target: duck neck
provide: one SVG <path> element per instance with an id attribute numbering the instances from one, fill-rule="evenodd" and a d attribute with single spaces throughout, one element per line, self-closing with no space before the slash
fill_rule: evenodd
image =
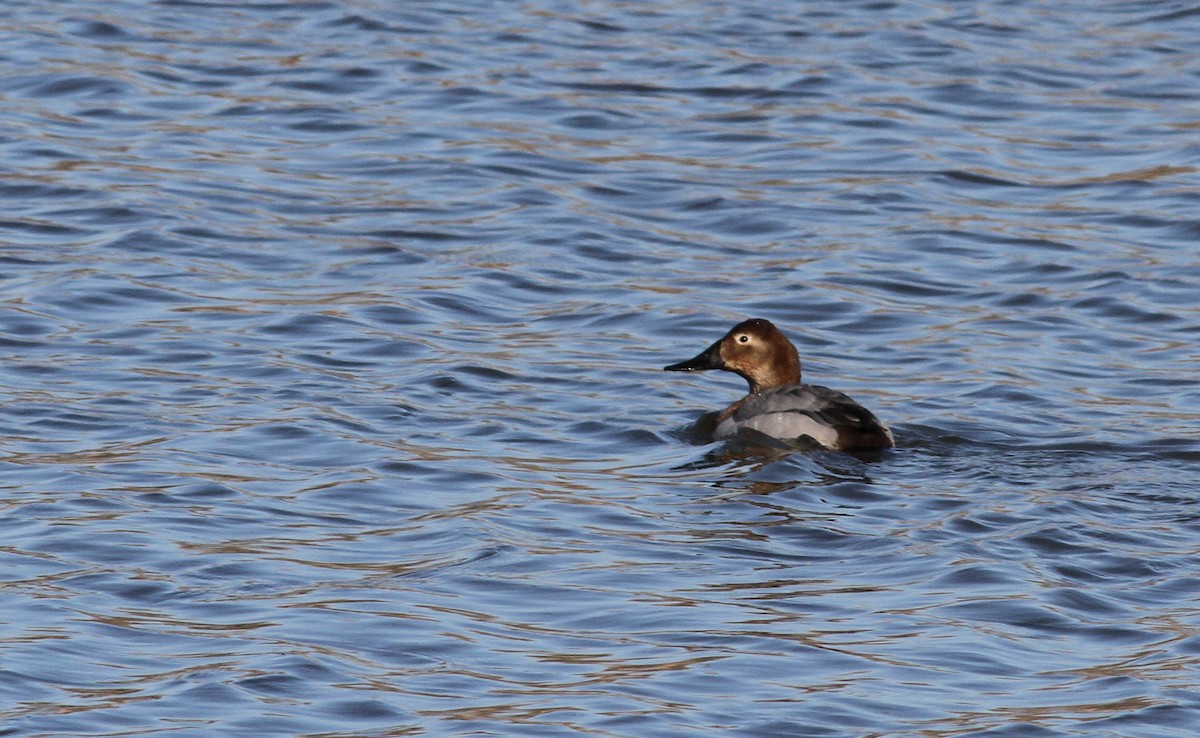
<path id="1" fill-rule="evenodd" d="M 789 343 L 786 352 L 776 361 L 771 363 L 767 369 L 758 371 L 753 374 L 740 374 L 748 381 L 750 394 L 759 394 L 774 388 L 789 385 L 801 383 L 801 364 L 796 350 Z"/>

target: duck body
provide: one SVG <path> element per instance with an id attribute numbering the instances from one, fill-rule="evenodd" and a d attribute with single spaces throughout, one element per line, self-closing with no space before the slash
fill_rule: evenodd
<path id="1" fill-rule="evenodd" d="M 807 438 L 823 447 L 838 450 L 875 450 L 894 446 L 893 434 L 872 413 L 845 394 L 823 386 L 800 383 L 778 387 L 756 394 L 751 394 L 729 406 L 719 415 L 712 435 L 714 440 L 723 440 L 737 435 L 745 429 L 753 430 L 780 440 L 797 441 Z"/>
<path id="2" fill-rule="evenodd" d="M 713 440 L 725 440 L 749 430 L 787 442 L 806 444 L 842 451 L 869 451 L 894 447 L 892 432 L 872 413 L 845 394 L 825 387 L 801 382 L 800 360 L 794 346 L 769 320 L 750 319 L 735 326 L 721 339 L 692 359 L 664 367 L 668 371 L 694 371 L 717 369 L 734 372 L 746 379 L 750 388 L 749 394 L 717 413 L 705 414 L 697 428 Z"/>

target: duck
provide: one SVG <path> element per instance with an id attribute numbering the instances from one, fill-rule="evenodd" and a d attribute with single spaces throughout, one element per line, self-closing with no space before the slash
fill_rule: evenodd
<path id="1" fill-rule="evenodd" d="M 771 321 L 753 317 L 735 325 L 721 338 L 693 358 L 664 367 L 664 371 L 681 372 L 720 370 L 736 373 L 748 382 L 749 394 L 720 411 L 707 413 L 698 421 L 695 430 L 715 441 L 730 439 L 747 431 L 756 432 L 798 447 L 814 447 L 851 452 L 876 451 L 895 447 L 893 433 L 875 415 L 844 393 L 822 386 L 802 383 L 801 362 L 795 346 Z"/>

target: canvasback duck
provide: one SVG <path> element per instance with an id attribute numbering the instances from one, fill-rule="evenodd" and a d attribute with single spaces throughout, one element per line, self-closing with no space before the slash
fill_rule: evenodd
<path id="1" fill-rule="evenodd" d="M 722 440 L 736 435 L 743 429 L 749 429 L 783 441 L 813 442 L 829 449 L 844 451 L 868 451 L 894 447 L 892 432 L 870 412 L 845 394 L 825 387 L 801 383 L 801 363 L 796 349 L 777 327 L 768 320 L 755 318 L 738 323 L 724 336 L 694 358 L 664 367 L 665 371 L 694 371 L 718 369 L 736 373 L 749 382 L 749 394 L 718 413 L 710 413 L 698 420 L 697 429 L 708 434 L 710 427 L 712 440 Z"/>

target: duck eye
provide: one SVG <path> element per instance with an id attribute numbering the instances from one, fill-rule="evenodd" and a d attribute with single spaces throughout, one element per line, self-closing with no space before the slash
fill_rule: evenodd
<path id="1" fill-rule="evenodd" d="M 741 343 L 746 343 L 750 340 L 749 339 L 747 335 L 743 334 L 743 335 L 738 336 L 737 340 Z"/>

